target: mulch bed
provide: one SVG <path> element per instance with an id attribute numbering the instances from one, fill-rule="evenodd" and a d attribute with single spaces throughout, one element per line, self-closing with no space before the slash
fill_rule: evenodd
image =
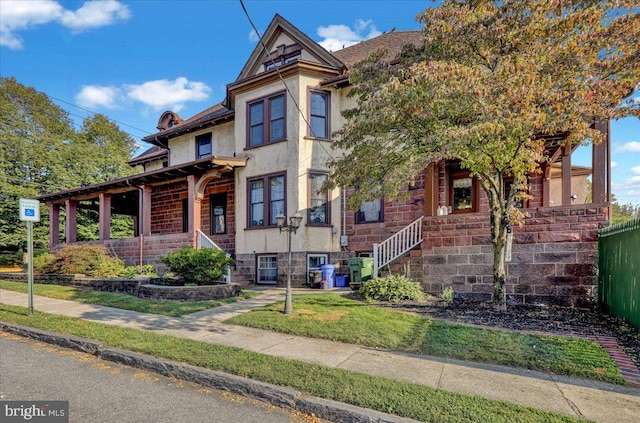
<path id="1" fill-rule="evenodd" d="M 490 303 L 474 301 L 466 299 L 456 298 L 452 303 L 447 304 L 438 299 L 431 300 L 424 303 L 408 302 L 377 304 L 399 310 L 408 311 L 433 318 L 466 324 L 479 325 L 485 327 L 538 333 L 575 336 L 592 339 L 606 337 L 615 339 L 620 347 L 635 365 L 640 368 L 640 330 L 618 318 L 601 312 L 596 309 L 578 309 L 558 307 L 549 307 L 530 305 L 509 305 L 506 312 L 495 311 Z"/>

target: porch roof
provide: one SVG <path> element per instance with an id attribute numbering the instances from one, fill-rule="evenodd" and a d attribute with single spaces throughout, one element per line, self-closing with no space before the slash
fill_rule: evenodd
<path id="1" fill-rule="evenodd" d="M 142 173 L 101 183 L 89 185 L 58 192 L 46 194 L 37 197 L 38 200 L 45 203 L 54 203 L 69 199 L 80 197 L 85 197 L 89 195 L 103 192 L 116 191 L 121 192 L 129 188 L 133 189 L 142 185 L 168 181 L 183 177 L 190 175 L 200 175 L 205 173 L 210 170 L 216 169 L 223 173 L 229 172 L 238 167 L 242 167 L 246 166 L 247 158 L 228 157 L 212 156 L 210 157 L 186 163 Z"/>

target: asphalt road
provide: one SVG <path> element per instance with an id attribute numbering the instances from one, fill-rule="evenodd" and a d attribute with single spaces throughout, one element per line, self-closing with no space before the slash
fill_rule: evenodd
<path id="1" fill-rule="evenodd" d="M 171 423 L 190 422 L 248 422 L 317 422 L 318 420 L 237 395 L 166 377 L 102 360 L 91 355 L 64 349 L 0 332 L 0 400 L 30 400 L 45 401 L 64 400 L 69 401 L 70 422 L 141 422 L 164 422 Z"/>

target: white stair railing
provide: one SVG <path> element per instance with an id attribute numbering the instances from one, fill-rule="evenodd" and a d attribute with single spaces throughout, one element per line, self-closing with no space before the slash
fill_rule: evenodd
<path id="1" fill-rule="evenodd" d="M 216 249 L 221 251 L 225 251 L 221 248 L 205 234 L 201 230 L 197 229 L 197 235 L 196 239 L 197 249 L 207 248 L 212 249 Z M 230 266 L 227 266 L 226 273 L 224 276 L 225 283 L 231 283 L 231 271 Z M 226 253 L 226 257 L 230 257 L 230 254 Z"/>
<path id="2" fill-rule="evenodd" d="M 372 277 L 376 278 L 380 269 L 394 260 L 403 255 L 422 242 L 423 238 L 422 233 L 422 225 L 423 217 L 420 217 L 398 232 L 394 234 L 379 244 L 373 244 L 373 252 L 374 264 Z"/>

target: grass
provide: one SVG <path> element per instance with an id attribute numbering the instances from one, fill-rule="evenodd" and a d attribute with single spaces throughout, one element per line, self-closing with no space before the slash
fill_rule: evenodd
<path id="1" fill-rule="evenodd" d="M 29 317 L 25 308 L 0 304 L 0 321 L 93 339 L 101 342 L 106 346 L 116 347 L 242 376 L 269 383 L 293 388 L 308 394 L 427 422 L 578 422 L 576 418 L 508 403 L 434 389 L 425 386 L 287 359 L 269 356 L 263 354 L 138 330 L 85 321 L 81 319 L 36 312 Z"/>
<path id="2" fill-rule="evenodd" d="M 48 284 L 34 284 L 34 294 L 46 297 L 99 305 L 146 313 L 156 314 L 177 317 L 239 301 L 257 296 L 258 292 L 243 290 L 238 297 L 216 300 L 189 302 L 168 302 L 142 299 L 132 295 L 107 292 L 91 291 L 72 287 Z M 0 288 L 25 293 L 27 292 L 27 284 L 0 280 Z"/>
<path id="3" fill-rule="evenodd" d="M 589 340 L 547 335 L 535 335 L 480 328 L 451 323 L 371 306 L 330 293 L 297 296 L 293 302 L 293 314 L 288 316 L 281 313 L 282 305 L 276 304 L 239 315 L 227 321 L 229 323 L 282 332 L 296 335 L 327 339 L 377 348 L 487 363 L 497 364 L 601 381 L 624 385 L 625 381 L 616 365 L 601 346 Z"/>

